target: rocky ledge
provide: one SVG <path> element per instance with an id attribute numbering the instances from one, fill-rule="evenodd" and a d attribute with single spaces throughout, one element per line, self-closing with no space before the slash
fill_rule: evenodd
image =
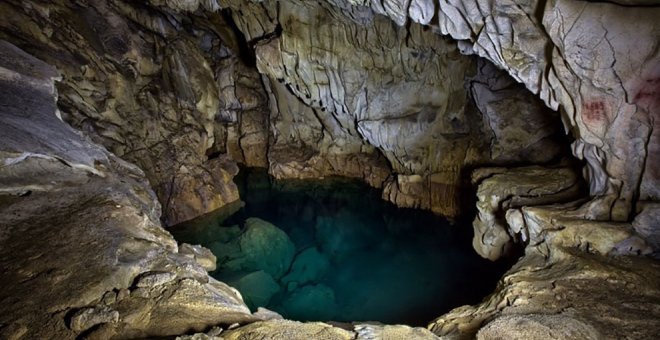
<path id="1" fill-rule="evenodd" d="M 562 192 L 570 193 L 576 178 L 564 169 L 484 169 L 474 176 L 481 181 L 478 197 L 508 197 L 509 203 L 485 205 L 480 216 L 502 216 L 497 210 L 506 207 L 506 223 L 492 223 L 485 228 L 509 235 L 508 240 L 526 243 L 525 255 L 503 278 L 497 290 L 480 305 L 461 307 L 431 322 L 429 329 L 382 325 L 305 323 L 283 320 L 275 313 L 261 310 L 252 315 L 236 290 L 208 276 L 206 270 L 215 269 L 215 258 L 207 251 L 191 245 L 179 245 L 159 224 L 160 206 L 141 170 L 96 145 L 58 119 L 53 81 L 59 77 L 55 69 L 7 43 L 2 41 L 0 75 L 3 138 L 1 146 L 2 166 L 0 257 L 2 264 L 0 299 L 0 332 L 3 338 L 132 338 L 180 335 L 197 331 L 209 331 L 181 338 L 186 339 L 310 339 L 400 339 L 466 338 L 557 339 L 651 338 L 660 332 L 660 264 L 655 260 L 639 256 L 657 251 L 657 243 L 643 241 L 654 234 L 649 226 L 657 215 L 657 207 L 651 206 L 633 224 L 587 221 L 578 203 L 538 207 Z M 520 172 L 534 177 L 536 186 L 517 186 L 519 196 L 512 196 L 512 182 L 525 181 Z M 504 249 L 501 242 L 483 244 L 483 249 Z"/>
<path id="2" fill-rule="evenodd" d="M 477 175 L 491 174 L 479 187 L 479 216 L 475 222 L 475 249 L 494 259 L 503 255 L 503 250 L 511 250 L 516 242 L 524 247 L 524 254 L 500 281 L 495 292 L 478 305 L 460 307 L 433 321 L 429 327 L 434 333 L 448 339 L 542 339 L 653 339 L 660 331 L 660 261 L 645 255 L 658 254 L 658 248 L 645 234 L 651 219 L 658 216 L 657 206 L 649 206 L 632 224 L 589 220 L 585 218 L 584 200 L 561 204 L 544 205 L 559 198 L 561 192 L 564 199 L 571 196 L 571 183 L 575 177 L 570 175 L 558 176 L 566 169 L 481 169 Z M 521 173 L 536 174 L 535 186 L 525 188 L 525 178 Z M 494 201 L 499 204 L 481 204 Z"/>
<path id="3" fill-rule="evenodd" d="M 327 338 L 348 339 L 412 338 L 548 339 L 655 338 L 660 332 L 658 164 L 658 43 L 657 8 L 644 1 L 591 2 L 563 0 L 520 2 L 391 0 L 265 1 L 150 1 L 138 6 L 124 1 L 28 2 L 9 0 L 0 3 L 2 37 L 29 49 L 30 54 L 4 41 L 0 42 L 0 333 L 1 339 L 189 337 L 195 339 Z M 479 305 L 461 307 L 431 322 L 428 329 L 389 325 L 304 323 L 284 320 L 271 311 L 250 312 L 236 290 L 207 276 L 215 261 L 206 249 L 177 243 L 162 227 L 161 203 L 166 225 L 182 221 L 237 199 L 234 161 L 270 167 L 271 173 L 283 177 L 316 177 L 332 174 L 360 177 L 384 189 L 385 199 L 452 215 L 464 170 L 487 164 L 510 165 L 473 171 L 478 198 L 474 248 L 490 260 L 525 252 L 492 294 Z M 580 198 L 580 177 L 569 166 L 510 168 L 513 163 L 544 163 L 556 157 L 563 145 L 554 142 L 558 114 L 574 137 L 573 154 L 587 163 L 584 174 L 591 198 Z M 530 93 L 515 90 L 515 79 L 559 113 L 548 113 Z M 433 33 L 451 34 L 458 45 Z M 460 54 L 477 54 L 491 62 Z M 250 68 L 240 59 L 253 59 Z"/>

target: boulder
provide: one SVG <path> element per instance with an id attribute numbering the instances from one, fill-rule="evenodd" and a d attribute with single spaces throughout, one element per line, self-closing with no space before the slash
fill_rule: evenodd
<path id="1" fill-rule="evenodd" d="M 278 310 L 281 310 L 283 315 L 288 318 L 294 319 L 313 320 L 331 320 L 336 314 L 337 308 L 334 291 L 329 287 L 321 284 L 303 286 L 285 295 Z"/>
<path id="2" fill-rule="evenodd" d="M 245 225 L 239 237 L 228 243 L 230 251 L 227 255 L 224 251 L 218 255 L 221 270 L 240 271 L 251 271 L 262 270 L 271 275 L 273 278 L 278 279 L 288 271 L 295 252 L 295 247 L 285 232 L 268 222 L 257 218 L 249 218 L 245 221 Z M 222 258 L 226 255 L 226 259 Z"/>
<path id="3" fill-rule="evenodd" d="M 290 283 L 294 283 L 298 285 L 303 285 L 307 283 L 316 281 L 322 278 L 323 276 L 329 268 L 330 262 L 326 255 L 320 253 L 316 247 L 312 247 L 303 251 L 296 256 L 293 262 L 290 270 L 281 280 L 283 286 L 286 286 Z"/>
<path id="4" fill-rule="evenodd" d="M 268 306 L 272 296 L 280 291 L 280 286 L 275 281 L 272 276 L 262 270 L 260 270 L 240 277 L 236 280 L 227 281 L 228 283 L 240 291 L 246 303 L 253 308 Z"/>

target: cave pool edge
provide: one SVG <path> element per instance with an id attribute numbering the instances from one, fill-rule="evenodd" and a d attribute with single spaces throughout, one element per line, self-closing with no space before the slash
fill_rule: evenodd
<path id="1" fill-rule="evenodd" d="M 292 179 L 276 180 L 269 176 L 266 169 L 243 168 L 234 179 L 239 188 L 241 200 L 193 220 L 168 228 L 178 242 L 204 246 L 212 251 L 217 258 L 217 268 L 211 276 L 239 290 L 252 312 L 262 306 L 295 321 L 355 322 L 364 321 L 421 326 L 459 306 L 478 303 L 495 290 L 495 285 L 514 262 L 510 260 L 494 262 L 479 257 L 471 246 L 472 229 L 471 219 L 461 218 L 452 223 L 428 210 L 401 208 L 381 199 L 380 192 L 359 180 L 339 177 L 309 180 Z"/>

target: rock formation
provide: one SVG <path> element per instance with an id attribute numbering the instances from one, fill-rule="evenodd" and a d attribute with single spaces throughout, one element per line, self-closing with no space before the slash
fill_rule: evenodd
<path id="1" fill-rule="evenodd" d="M 158 336 L 178 334 L 194 329 L 200 331 L 213 324 L 255 321 L 260 319 L 252 316 L 234 289 L 209 277 L 204 268 L 179 248 L 175 240 L 162 228 L 159 220 L 160 205 L 139 168 L 120 159 L 75 131 L 57 117 L 55 79 L 59 78 L 57 70 L 7 42 L 0 42 L 0 74 L 1 108 L 0 177 L 2 181 L 1 235 L 0 260 L 2 264 L 0 321 L 2 338 L 74 338 L 82 334 L 100 338 Z"/>
<path id="2" fill-rule="evenodd" d="M 218 40 L 213 17 L 205 21 L 206 32 L 189 33 L 182 28 L 185 23 L 161 13 L 125 2 L 96 1 L 81 3 L 62 1 L 51 3 L 8 1 L 0 4 L 3 31 L 2 35 L 37 57 L 58 68 L 63 80 L 57 84 L 62 118 L 123 159 L 136 163 L 146 174 L 163 207 L 165 224 L 172 225 L 213 210 L 238 199 L 237 189 L 231 180 L 238 170 L 232 161 L 224 157 L 213 157 L 216 115 L 220 109 L 220 97 L 212 62 L 205 54 L 212 54 L 219 60 L 228 53 Z"/>
<path id="3" fill-rule="evenodd" d="M 201 330 L 196 338 L 325 337 L 332 338 L 445 337 L 450 338 L 651 338 L 659 334 L 660 272 L 656 258 L 660 251 L 658 181 L 660 85 L 660 6 L 649 0 L 576 1 L 380 0 L 251 1 L 247 0 L 153 0 L 138 2 L 117 0 L 31 1 L 6 0 L 0 3 L 0 256 L 3 271 L 0 275 L 0 333 L 2 338 L 117 338 L 178 335 Z M 303 324 L 280 319 L 272 312 L 251 313 L 236 290 L 207 276 L 216 262 L 204 248 L 178 244 L 162 227 L 185 221 L 240 199 L 233 179 L 238 164 L 265 167 L 277 178 L 314 178 L 336 175 L 360 178 L 383 191 L 383 198 L 402 206 L 424 208 L 453 218 L 461 213 L 471 185 L 478 186 L 474 246 L 480 255 L 494 260 L 524 247 L 524 256 L 505 276 L 496 291 L 479 305 L 461 307 L 433 321 L 427 330 L 399 326 Z M 573 139 L 570 152 L 585 165 L 581 176 L 574 171 L 564 133 Z M 580 190 L 582 179 L 588 188 L 588 195 Z"/>
<path id="4" fill-rule="evenodd" d="M 647 3 L 631 1 L 622 6 L 616 2 L 590 2 L 563 0 L 520 2 L 515 0 L 497 1 L 443 1 L 439 2 L 395 0 L 374 1 L 370 0 L 349 1 L 352 5 L 367 6 L 375 12 L 389 17 L 401 27 L 410 20 L 429 25 L 440 33 L 449 35 L 457 40 L 463 53 L 476 54 L 491 61 L 544 100 L 550 108 L 562 108 L 562 118 L 577 140 L 573 145 L 574 156 L 586 161 L 588 165 L 585 176 L 589 182 L 594 203 L 586 207 L 590 218 L 619 220 L 628 220 L 638 200 L 657 200 L 659 187 L 653 165 L 658 163 L 658 133 L 656 116 L 659 108 L 657 81 L 659 69 L 658 40 L 659 28 L 655 21 L 660 13 L 658 7 L 646 7 Z M 341 6 L 345 4 L 344 0 L 330 1 Z"/>

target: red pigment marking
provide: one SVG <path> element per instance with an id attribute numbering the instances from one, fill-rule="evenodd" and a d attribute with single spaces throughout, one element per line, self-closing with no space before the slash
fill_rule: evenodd
<path id="1" fill-rule="evenodd" d="M 594 123 L 602 121 L 606 115 L 605 106 L 603 101 L 595 101 L 591 102 L 587 102 L 583 104 L 582 116 L 584 121 Z"/>
<path id="2" fill-rule="evenodd" d="M 660 100 L 660 78 L 654 78 L 650 79 L 647 79 L 641 83 L 641 87 L 636 94 L 633 99 L 633 103 L 649 108 L 653 106 L 657 105 Z"/>

